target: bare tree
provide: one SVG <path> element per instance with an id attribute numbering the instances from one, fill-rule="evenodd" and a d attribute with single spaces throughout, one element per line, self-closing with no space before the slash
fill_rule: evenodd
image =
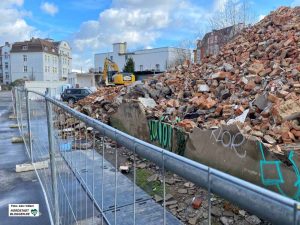
<path id="1" fill-rule="evenodd" d="M 169 69 L 179 65 L 181 65 L 187 60 L 192 60 L 192 58 L 193 50 L 196 48 L 198 40 L 201 40 L 206 32 L 206 30 L 202 29 L 195 33 L 191 39 L 185 39 L 178 42 L 177 47 L 179 47 L 175 50 L 174 57 L 169 64 L 168 66 L 167 64 L 167 69 Z"/>
<path id="2" fill-rule="evenodd" d="M 221 29 L 230 26 L 235 25 L 242 24 L 245 26 L 249 25 L 247 24 L 252 24 L 255 20 L 255 14 L 251 7 L 251 3 L 248 2 L 250 1 L 242 0 L 227 0 L 222 10 L 214 14 L 213 15 L 209 20 L 210 25 L 212 30 L 213 29 Z"/>
<path id="3" fill-rule="evenodd" d="M 187 40 L 183 40 L 178 44 L 178 48 L 176 48 L 173 61 L 173 66 L 175 66 L 182 65 L 186 60 L 190 60 L 191 59 L 191 55 L 192 49 L 193 49 L 195 45 L 195 41 L 193 40 L 185 39 Z"/>

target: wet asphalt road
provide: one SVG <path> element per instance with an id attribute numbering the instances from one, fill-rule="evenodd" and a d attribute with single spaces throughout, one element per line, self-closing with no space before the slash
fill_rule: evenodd
<path id="1" fill-rule="evenodd" d="M 46 225 L 50 224 L 49 216 L 41 187 L 34 171 L 29 172 L 17 173 L 15 171 L 16 164 L 27 163 L 29 162 L 24 144 L 12 144 L 10 139 L 14 136 L 19 136 L 19 130 L 15 128 L 10 128 L 9 125 L 16 124 L 16 120 L 11 120 L 8 118 L 12 111 L 12 100 L 10 92 L 0 92 L 0 224 L 11 225 Z M 39 204 L 40 216 L 35 218 L 33 217 L 8 217 L 8 204 L 27 204 L 25 203 L 34 204 Z"/>

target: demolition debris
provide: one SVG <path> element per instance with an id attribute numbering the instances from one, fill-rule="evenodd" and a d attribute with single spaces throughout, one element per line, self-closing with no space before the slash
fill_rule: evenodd
<path id="1" fill-rule="evenodd" d="M 122 102 L 136 100 L 141 97 L 154 100 L 156 104 L 151 103 L 148 108 L 145 102 L 145 112 L 148 118 L 159 118 L 163 117 L 165 122 L 176 122 L 176 126 L 182 127 L 186 132 L 191 132 L 195 126 L 204 129 L 214 129 L 222 125 L 236 123 L 245 137 L 254 137 L 275 152 L 281 154 L 286 150 L 284 146 L 294 145 L 298 143 L 300 138 L 300 101 L 299 97 L 300 89 L 300 7 L 291 8 L 287 7 L 281 7 L 253 26 L 245 28 L 242 32 L 231 40 L 220 50 L 219 54 L 206 57 L 201 64 L 185 64 L 163 74 L 152 77 L 142 82 L 137 82 L 130 86 L 121 86 L 100 88 L 97 92 L 78 102 L 76 108 L 86 114 L 107 123 L 110 117 Z"/>

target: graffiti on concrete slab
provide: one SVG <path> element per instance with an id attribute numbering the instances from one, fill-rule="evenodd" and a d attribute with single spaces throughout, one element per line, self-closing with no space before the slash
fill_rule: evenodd
<path id="1" fill-rule="evenodd" d="M 172 148 L 172 142 L 173 128 L 171 124 L 165 123 L 160 120 L 149 120 L 148 122 L 150 134 L 150 140 L 153 141 L 158 141 L 161 147 L 171 150 Z"/>
<path id="2" fill-rule="evenodd" d="M 283 194 L 282 195 L 292 197 L 294 199 L 299 201 L 300 197 L 300 175 L 299 170 L 293 158 L 295 153 L 293 150 L 289 152 L 288 159 L 291 164 L 295 174 L 296 178 L 294 185 L 296 191 L 295 192 L 292 196 L 290 196 L 286 194 L 282 187 L 285 185 L 285 180 L 282 173 L 281 168 L 281 164 L 283 163 L 279 160 L 266 160 L 262 143 L 260 141 L 259 144 L 260 151 L 262 155 L 262 160 L 260 160 L 260 169 L 261 179 L 262 183 L 266 186 L 275 186 L 279 193 Z M 276 176 L 270 177 L 267 173 L 268 169 L 272 168 L 273 171 L 275 171 Z"/>
<path id="3" fill-rule="evenodd" d="M 224 130 L 221 128 L 212 131 L 210 138 L 214 138 L 214 139 L 217 143 L 221 143 L 225 148 L 228 148 L 234 151 L 237 156 L 241 158 L 245 158 L 247 153 L 246 152 L 246 151 L 241 148 L 245 141 L 245 137 L 239 132 L 233 134 L 227 130 Z"/>

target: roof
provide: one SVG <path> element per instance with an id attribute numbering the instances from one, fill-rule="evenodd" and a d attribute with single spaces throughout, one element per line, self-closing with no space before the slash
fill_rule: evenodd
<path id="1" fill-rule="evenodd" d="M 239 25 L 234 25 L 217 30 L 213 30 L 212 32 L 206 33 L 202 40 L 201 39 L 201 44 L 202 46 L 206 46 L 208 42 L 208 38 L 211 36 L 215 36 L 216 35 L 220 37 L 219 42 L 226 42 L 230 37 L 230 36 L 235 34 L 236 33 L 235 30 L 239 31 L 241 28 L 243 24 L 237 24 Z"/>
<path id="2" fill-rule="evenodd" d="M 33 38 L 31 40 L 22 42 L 17 42 L 12 45 L 11 53 L 26 52 L 44 52 L 55 55 L 58 55 L 58 47 L 56 43 L 51 41 L 45 40 L 38 38 L 37 39 Z M 23 46 L 27 46 L 27 49 L 23 49 Z"/>
<path id="3" fill-rule="evenodd" d="M 152 50 L 152 52 L 157 50 L 161 50 L 165 49 L 170 50 L 184 50 L 189 51 L 189 49 L 182 48 L 176 47 L 156 47 L 158 48 L 142 49 L 137 50 L 130 52 L 122 53 L 119 55 L 133 55 L 133 54 L 142 52 L 147 51 L 151 52 Z M 113 54 L 115 52 L 103 52 L 101 53 L 96 53 L 95 55 Z"/>

